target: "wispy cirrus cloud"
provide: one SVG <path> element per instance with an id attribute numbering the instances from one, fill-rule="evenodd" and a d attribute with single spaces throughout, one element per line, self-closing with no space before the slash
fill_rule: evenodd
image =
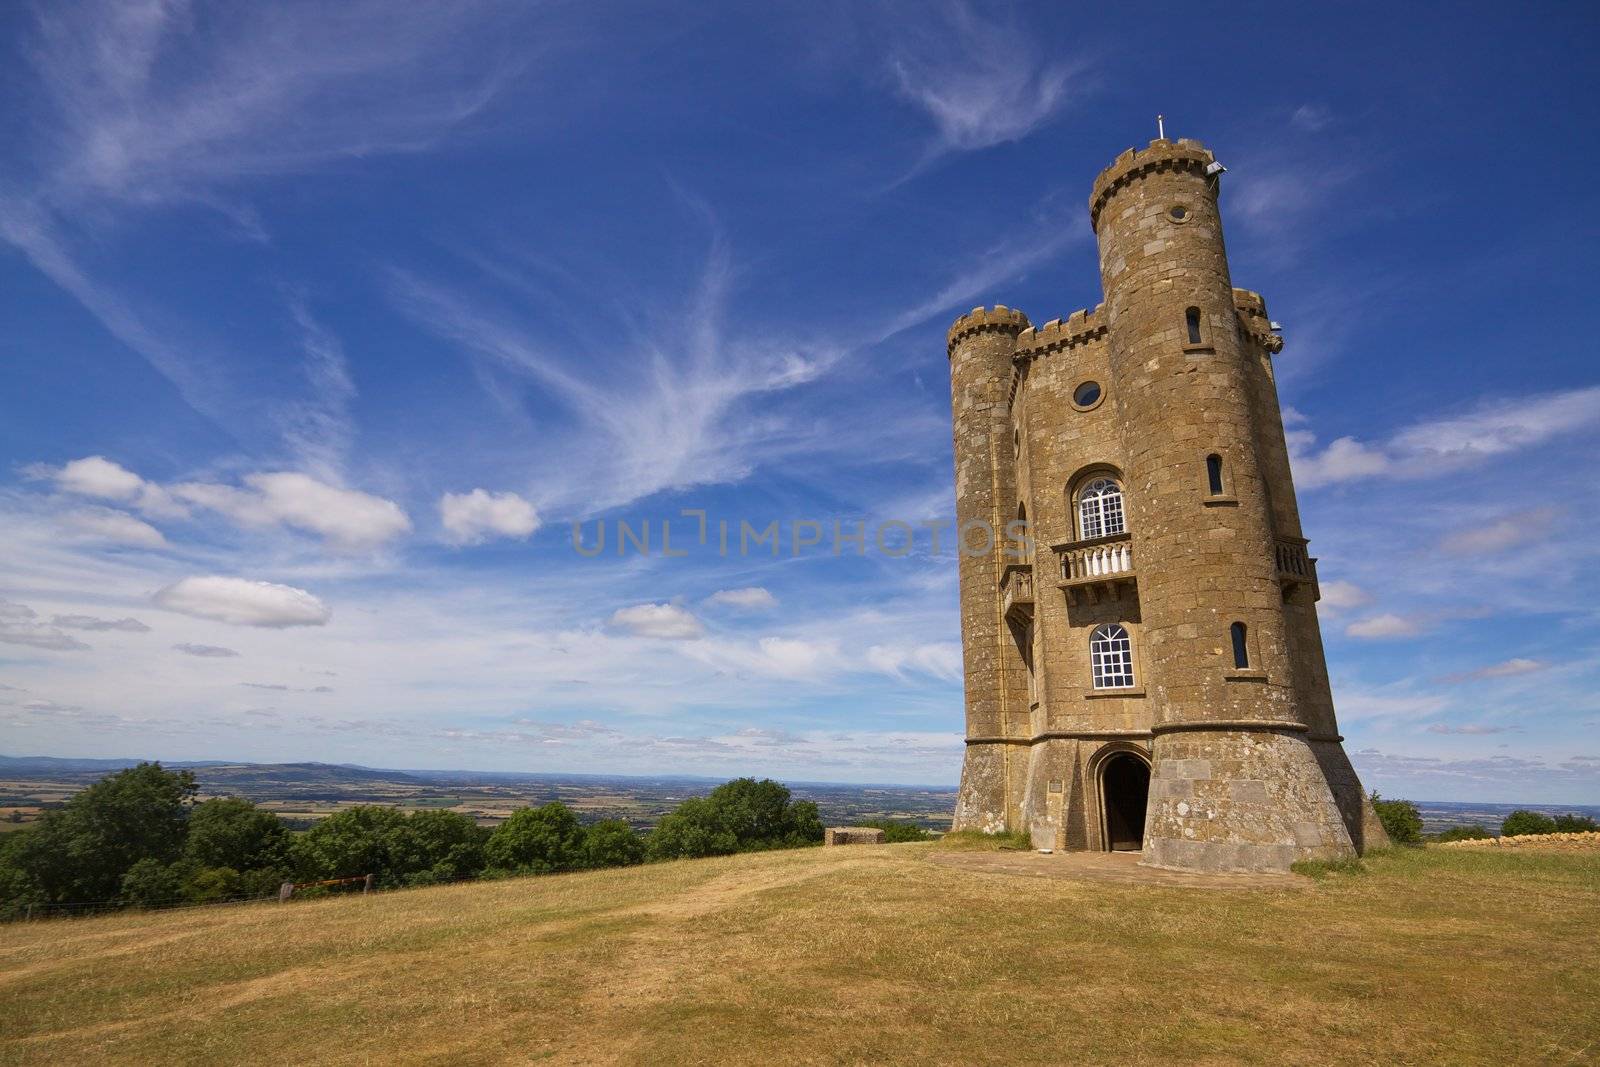
<path id="1" fill-rule="evenodd" d="M 1458 683 L 1514 677 L 1536 673 L 1549 669 L 1550 663 L 1526 657 L 1516 657 L 1501 662 L 1447 676 L 1440 680 L 1451 683 Z"/>
<path id="2" fill-rule="evenodd" d="M 533 11 L 477 2 L 428 8 L 395 19 L 391 5 L 371 0 L 333 6 L 301 2 L 211 7 L 202 13 L 184 1 L 104 2 L 45 7 L 17 45 L 28 72 L 27 151 L 13 154 L 0 197 L 0 240 L 10 244 L 174 385 L 188 405 L 220 426 L 237 426 L 245 389 L 229 379 L 225 361 L 200 355 L 219 339 L 203 342 L 146 299 L 135 299 L 101 264 L 120 230 L 140 212 L 195 205 L 218 211 L 238 233 L 265 238 L 257 213 L 241 198 L 245 187 L 262 179 L 379 155 L 427 151 L 485 110 L 539 50 L 526 47 L 514 58 L 495 41 L 506 20 L 532 17 Z M 327 462 L 345 433 L 327 422 L 340 403 L 334 347 L 309 324 L 298 301 L 289 305 L 305 334 L 313 398 L 288 410 L 285 427 L 291 448 L 314 450 L 317 463 Z M 544 47 L 555 47 L 555 28 L 534 38 Z"/>
<path id="3" fill-rule="evenodd" d="M 1519 401 L 1485 400 L 1464 415 L 1425 419 L 1378 444 L 1342 436 L 1319 450 L 1313 433 L 1302 426 L 1287 432 L 1296 483 L 1303 489 L 1376 477 L 1428 478 L 1458 471 L 1497 457 L 1528 449 L 1565 435 L 1592 432 L 1600 427 L 1600 385 L 1530 396 Z"/>
<path id="4" fill-rule="evenodd" d="M 1515 546 L 1546 537 L 1559 514 L 1557 508 L 1545 507 L 1532 509 L 1478 524 L 1453 532 L 1442 539 L 1439 548 L 1450 555 L 1479 555 L 1500 552 Z"/>
<path id="5" fill-rule="evenodd" d="M 570 442 L 574 430 L 592 442 L 558 471 L 542 465 L 532 473 L 545 479 L 535 502 L 558 509 L 605 510 L 666 490 L 733 482 L 745 477 L 760 463 L 791 452 L 798 432 L 775 415 L 755 411 L 757 400 L 812 382 L 843 354 L 837 347 L 765 342 L 757 338 L 730 335 L 725 325 L 734 269 L 726 242 L 714 235 L 706 262 L 680 313 L 645 332 L 599 332 L 597 349 L 578 351 L 553 341 L 524 317 L 461 289 L 402 271 L 393 272 L 391 290 L 397 305 L 427 329 L 502 372 L 508 372 L 562 414 L 561 439 Z"/>
<path id="6" fill-rule="evenodd" d="M 1085 64 L 1044 55 L 1020 28 L 962 2 L 918 6 L 896 20 L 895 41 L 884 60 L 898 96 L 923 111 L 935 127 L 935 139 L 926 151 L 924 163 L 949 152 L 971 151 L 1021 139 L 1058 117 L 1083 91 Z"/>

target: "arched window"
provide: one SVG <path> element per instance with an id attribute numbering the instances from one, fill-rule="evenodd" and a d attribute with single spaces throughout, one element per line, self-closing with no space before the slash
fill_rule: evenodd
<path id="1" fill-rule="evenodd" d="M 1214 496 L 1222 495 L 1224 491 L 1223 472 L 1223 464 L 1222 457 L 1217 454 L 1207 455 L 1206 462 L 1207 474 L 1210 494 Z"/>
<path id="2" fill-rule="evenodd" d="M 1130 637 L 1124 627 L 1118 624 L 1105 624 L 1095 629 L 1091 635 L 1090 646 L 1093 685 L 1094 689 L 1107 689 L 1130 688 L 1134 686 L 1133 665 Z"/>
<path id="3" fill-rule="evenodd" d="M 1110 478 L 1099 478 L 1092 481 L 1080 491 L 1078 499 L 1078 510 L 1080 538 L 1084 540 L 1123 533 L 1126 528 L 1122 491 L 1117 482 Z"/>
<path id="4" fill-rule="evenodd" d="M 1202 344 L 1201 321 L 1201 316 L 1199 308 L 1191 306 L 1186 309 L 1185 316 L 1188 344 Z"/>
<path id="5" fill-rule="evenodd" d="M 1232 622 L 1230 629 L 1234 662 L 1235 668 L 1244 669 L 1249 667 L 1249 659 L 1247 645 L 1247 629 L 1244 622 Z"/>

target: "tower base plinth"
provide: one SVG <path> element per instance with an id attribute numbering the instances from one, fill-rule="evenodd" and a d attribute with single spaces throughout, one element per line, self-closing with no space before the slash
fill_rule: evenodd
<path id="1" fill-rule="evenodd" d="M 1286 872 L 1294 861 L 1351 858 L 1357 853 L 1324 770 L 1304 734 L 1284 730 L 1234 727 L 1157 733 L 1153 746 L 1153 766 L 1142 863 L 1149 866 L 1198 871 Z"/>

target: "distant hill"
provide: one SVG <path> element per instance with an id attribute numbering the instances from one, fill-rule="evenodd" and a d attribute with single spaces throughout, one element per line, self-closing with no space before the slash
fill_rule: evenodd
<path id="1" fill-rule="evenodd" d="M 421 780 L 406 772 L 374 769 L 356 765 L 309 762 L 278 764 L 261 764 L 220 761 L 161 761 L 166 768 L 192 770 L 204 789 L 215 791 L 212 786 L 232 786 L 242 788 L 265 784 L 324 785 L 335 786 L 380 783 L 418 784 Z M 78 779 L 101 776 L 146 762 L 138 759 L 88 759 L 45 757 L 16 757 L 0 755 L 0 775 L 15 778 L 41 777 Z"/>
<path id="2" fill-rule="evenodd" d="M 135 766 L 146 760 L 128 758 L 112 758 L 100 759 L 35 756 L 16 757 L 0 755 L 0 773 L 47 774 L 63 772 L 72 773 L 94 772 L 107 773 Z M 189 769 L 227 765 L 226 761 L 163 761 L 164 767 Z"/>

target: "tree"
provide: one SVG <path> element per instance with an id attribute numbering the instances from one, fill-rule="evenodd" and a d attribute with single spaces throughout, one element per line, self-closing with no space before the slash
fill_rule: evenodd
<path id="1" fill-rule="evenodd" d="M 382 885 L 396 885 L 403 871 L 404 837 L 405 816 L 395 808 L 378 805 L 358 805 L 340 811 L 322 820 L 294 841 L 293 852 L 298 870 L 304 879 L 324 879 L 373 874 Z"/>
<path id="2" fill-rule="evenodd" d="M 171 904 L 181 898 L 186 871 L 178 864 L 167 865 L 151 857 L 136 862 L 123 877 L 121 887 L 121 898 L 132 904 L 149 907 L 157 907 Z"/>
<path id="3" fill-rule="evenodd" d="M 190 813 L 188 834 L 184 855 L 207 868 L 227 867 L 239 871 L 268 869 L 281 870 L 287 866 L 290 834 L 277 815 L 261 810 L 248 800 L 228 797 L 208 800 L 195 806 Z"/>
<path id="4" fill-rule="evenodd" d="M 1383 800 L 1377 792 L 1372 792 L 1370 799 L 1384 829 L 1393 843 L 1399 845 L 1419 845 L 1422 841 L 1422 820 L 1419 811 L 1412 802 L 1405 800 Z"/>
<path id="5" fill-rule="evenodd" d="M 138 861 L 149 859 L 165 865 L 177 859 L 184 845 L 189 807 L 197 788 L 191 771 L 165 771 L 159 763 L 145 763 L 107 776 L 70 798 L 62 807 L 47 812 L 37 824 L 14 834 L 18 839 L 7 848 L 8 880 L 21 880 L 33 900 L 53 902 L 112 900 L 120 895 L 123 879 Z"/>
<path id="6" fill-rule="evenodd" d="M 583 844 L 584 865 L 595 868 L 634 865 L 642 862 L 644 858 L 644 843 L 627 822 L 617 819 L 607 819 L 595 823 L 586 828 Z"/>
<path id="7" fill-rule="evenodd" d="M 1574 832 L 1595 832 L 1600 827 L 1594 818 L 1570 813 L 1554 816 L 1555 832 L 1569 833 Z"/>
<path id="8" fill-rule="evenodd" d="M 1472 824 L 1452 827 L 1435 836 L 1434 840 L 1440 843 L 1463 840 L 1475 840 L 1488 839 L 1492 836 L 1482 825 Z"/>
<path id="9" fill-rule="evenodd" d="M 647 856 L 653 860 L 685 859 L 730 854 L 737 851 L 739 843 L 735 835 L 722 826 L 715 808 L 707 798 L 692 798 L 679 804 L 674 811 L 666 815 L 648 836 L 646 843 Z"/>
<path id="10" fill-rule="evenodd" d="M 884 843 L 903 843 L 927 840 L 931 837 L 926 830 L 912 822 L 884 819 L 860 822 L 856 825 L 881 829 L 885 832 Z"/>
<path id="11" fill-rule="evenodd" d="M 1501 830 L 1502 836 L 1508 837 L 1550 834 L 1556 832 L 1556 821 L 1548 815 L 1527 810 L 1520 809 L 1512 812 L 1503 821 Z"/>
<path id="12" fill-rule="evenodd" d="M 651 859 L 689 858 L 763 849 L 797 847 L 821 842 L 824 830 L 814 802 L 791 802 L 791 792 L 779 782 L 744 777 L 714 788 L 707 797 L 689 799 L 664 818 L 646 842 Z"/>
<path id="13" fill-rule="evenodd" d="M 428 884 L 470 878 L 480 874 L 485 864 L 484 847 L 491 833 L 466 815 L 441 809 L 425 809 L 411 812 L 395 839 L 397 843 L 396 869 L 409 884 Z"/>
<path id="14" fill-rule="evenodd" d="M 541 873 L 572 869 L 583 863 L 584 831 L 576 816 L 563 803 L 552 802 L 541 806 L 520 809 L 492 832 L 485 847 L 485 856 L 490 866 L 501 870 Z"/>

